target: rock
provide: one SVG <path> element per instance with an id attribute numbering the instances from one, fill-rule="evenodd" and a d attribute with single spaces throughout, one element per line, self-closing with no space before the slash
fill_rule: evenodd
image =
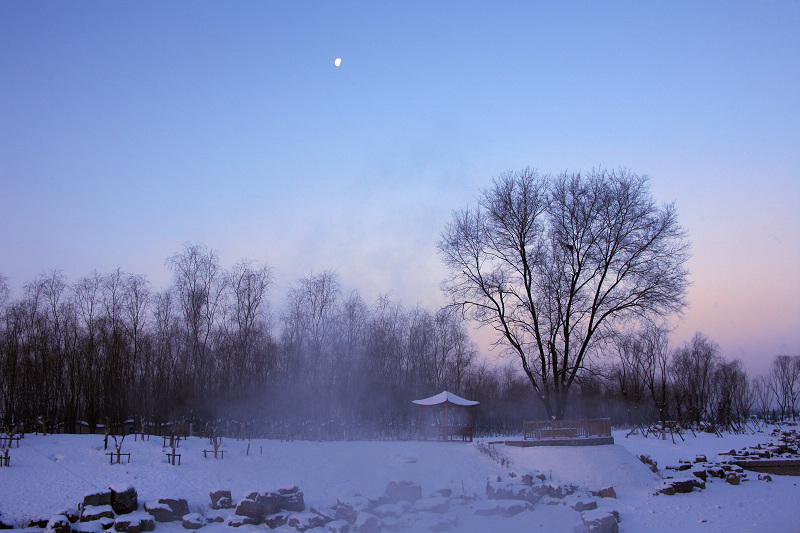
<path id="1" fill-rule="evenodd" d="M 103 505 L 99 506 L 84 506 L 80 520 L 83 522 L 88 522 L 98 520 L 102 518 L 108 518 L 113 521 L 115 517 L 114 511 L 110 505 Z"/>
<path id="2" fill-rule="evenodd" d="M 413 503 L 413 510 L 416 512 L 422 512 L 443 513 L 449 510 L 450 503 L 448 498 L 443 497 L 439 497 L 420 499 Z"/>
<path id="3" fill-rule="evenodd" d="M 289 522 L 290 514 L 286 513 L 278 513 L 265 517 L 264 522 L 269 528 L 274 529 L 285 525 Z"/>
<path id="4" fill-rule="evenodd" d="M 604 488 L 599 491 L 598 495 L 602 498 L 612 498 L 616 499 L 617 497 L 615 490 L 613 486 L 609 486 L 611 487 Z"/>
<path id="5" fill-rule="evenodd" d="M 405 510 L 400 504 L 392 503 L 381 505 L 372 510 L 372 513 L 379 517 L 379 518 L 384 519 L 387 517 L 391 517 L 398 518 L 404 514 Z"/>
<path id="6" fill-rule="evenodd" d="M 116 514 L 129 514 L 138 509 L 138 496 L 134 487 L 129 484 L 122 484 L 110 487 L 111 493 L 111 506 Z"/>
<path id="7" fill-rule="evenodd" d="M 335 511 L 330 508 L 316 506 L 312 506 L 310 509 L 311 512 L 321 516 L 324 519 L 326 523 L 335 520 Z"/>
<path id="8" fill-rule="evenodd" d="M 230 527 L 236 528 L 240 527 L 244 525 L 256 525 L 261 522 L 257 522 L 250 518 L 242 516 L 234 516 L 233 518 L 229 519 L 227 525 Z"/>
<path id="9" fill-rule="evenodd" d="M 399 532 L 401 528 L 400 518 L 396 517 L 389 516 L 381 519 L 382 529 L 387 531 L 394 532 Z"/>
<path id="10" fill-rule="evenodd" d="M 79 521 L 80 517 L 80 513 L 77 509 L 73 508 L 65 509 L 55 514 L 62 515 L 66 516 L 70 523 L 75 523 Z M 0 529 L 4 529 L 1 526 Z"/>
<path id="11" fill-rule="evenodd" d="M 339 498 L 333 508 L 335 513 L 334 520 L 344 520 L 351 524 L 355 522 L 359 513 L 359 512 L 368 510 L 369 504 L 369 500 L 363 496 L 357 495 L 353 495 L 351 496 Z"/>
<path id="12" fill-rule="evenodd" d="M 698 468 L 695 468 L 691 470 L 692 475 L 693 475 L 697 478 L 702 480 L 703 482 L 707 481 L 707 476 L 708 474 L 706 470 Z"/>
<path id="13" fill-rule="evenodd" d="M 207 524 L 207 519 L 198 513 L 189 513 L 182 517 L 182 525 L 184 529 L 196 530 L 201 528 Z"/>
<path id="14" fill-rule="evenodd" d="M 146 513 L 142 513 L 143 516 L 140 519 L 140 532 L 150 532 L 155 530 L 155 521 L 153 517 Z"/>
<path id="15" fill-rule="evenodd" d="M 104 519 L 96 521 L 88 522 L 78 522 L 72 525 L 72 533 L 102 533 L 108 530 L 104 526 L 104 521 L 108 519 Z"/>
<path id="16" fill-rule="evenodd" d="M 130 514 L 123 517 L 119 517 L 115 520 L 113 528 L 115 532 L 122 533 L 141 533 L 141 520 L 137 518 L 130 519 Z"/>
<path id="17" fill-rule="evenodd" d="M 523 500 L 519 500 L 501 499 L 481 502 L 475 505 L 474 510 L 476 514 L 483 516 L 496 516 L 509 517 L 514 516 L 524 511 L 533 509 L 533 504 Z"/>
<path id="18" fill-rule="evenodd" d="M 542 497 L 548 494 L 550 490 L 550 486 L 540 485 L 530 486 L 520 482 L 503 482 L 497 483 L 489 482 L 486 487 L 487 497 L 491 500 L 520 500 L 529 502 L 533 504 L 537 503 Z"/>
<path id="19" fill-rule="evenodd" d="M 577 512 L 582 512 L 597 509 L 598 506 L 597 502 L 593 500 L 586 502 L 580 500 L 570 505 L 570 508 Z"/>
<path id="20" fill-rule="evenodd" d="M 741 480 L 740 476 L 736 473 L 735 472 L 732 472 L 728 473 L 725 479 L 726 482 L 732 485 L 739 485 Z"/>
<path id="21" fill-rule="evenodd" d="M 278 492 L 280 508 L 290 511 L 299 512 L 305 511 L 304 496 L 303 492 L 300 492 L 297 486 L 295 486 L 289 489 L 279 489 Z"/>
<path id="22" fill-rule="evenodd" d="M 422 498 L 422 490 L 420 484 L 407 481 L 398 482 L 392 481 L 388 485 L 385 491 L 392 503 L 396 503 L 402 500 L 413 502 Z"/>
<path id="23" fill-rule="evenodd" d="M 66 516 L 62 515 L 55 515 L 49 519 L 45 529 L 45 533 L 71 533 L 71 524 L 69 520 Z"/>
<path id="24" fill-rule="evenodd" d="M 0 529 L 13 529 L 13 525 L 6 523 L 6 522 L 3 517 L 1 511 L 0 513 Z"/>
<path id="25" fill-rule="evenodd" d="M 664 482 L 660 487 L 656 489 L 655 494 L 662 494 L 666 495 L 671 496 L 675 494 L 675 490 L 673 486 L 666 482 Z"/>
<path id="26" fill-rule="evenodd" d="M 701 490 L 705 488 L 705 483 L 700 480 L 693 477 L 691 478 L 676 479 L 666 480 L 674 489 L 675 493 L 691 493 L 695 487 Z"/>
<path id="27" fill-rule="evenodd" d="M 350 525 L 347 521 L 343 520 L 335 520 L 330 522 L 325 525 L 325 530 L 329 533 L 350 533 Z"/>
<path id="28" fill-rule="evenodd" d="M 695 463 L 700 463 L 707 462 L 707 458 L 705 455 L 699 454 L 697 454 L 695 459 Z"/>
<path id="29" fill-rule="evenodd" d="M 370 513 L 364 512 L 359 512 L 354 524 L 353 525 L 353 533 L 379 533 L 382 528 L 380 519 L 376 516 Z"/>
<path id="30" fill-rule="evenodd" d="M 768 474 L 765 474 L 759 473 L 758 478 L 761 481 L 770 482 L 772 481 L 772 477 Z"/>
<path id="31" fill-rule="evenodd" d="M 436 491 L 429 496 L 433 497 L 440 496 L 446 497 L 448 498 L 452 496 L 452 490 L 447 488 L 445 488 Z"/>
<path id="32" fill-rule="evenodd" d="M 172 508 L 167 504 L 160 501 L 154 502 L 149 502 L 144 504 L 145 511 L 151 515 L 155 521 L 163 523 L 176 521 L 181 519 L 184 514 L 188 514 L 188 512 L 180 515 L 174 512 Z"/>
<path id="33" fill-rule="evenodd" d="M 293 528 L 302 533 L 313 528 L 322 527 L 325 525 L 325 520 L 320 515 L 309 512 L 302 512 L 289 515 L 287 523 L 288 526 Z"/>
<path id="34" fill-rule="evenodd" d="M 267 514 L 265 508 L 256 501 L 249 499 L 243 499 L 236 505 L 235 515 L 258 521 L 254 523 L 260 523 Z"/>
<path id="35" fill-rule="evenodd" d="M 598 510 L 584 512 L 581 516 L 583 523 L 586 528 L 587 533 L 619 533 L 619 528 L 618 524 L 619 518 L 617 513 Z"/>
<path id="36" fill-rule="evenodd" d="M 83 504 L 84 507 L 89 506 L 98 506 L 111 505 L 112 501 L 112 494 L 110 490 L 108 491 L 100 491 L 88 493 L 84 495 Z"/>
<path id="37" fill-rule="evenodd" d="M 235 507 L 232 501 L 231 490 L 217 490 L 210 493 L 211 504 L 211 508 L 215 510 L 224 509 L 230 509 Z"/>

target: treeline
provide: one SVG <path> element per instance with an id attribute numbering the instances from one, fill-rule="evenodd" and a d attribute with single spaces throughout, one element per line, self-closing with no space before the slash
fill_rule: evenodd
<path id="1" fill-rule="evenodd" d="M 476 349 L 457 314 L 418 307 L 407 308 L 385 297 L 368 306 L 356 292 L 344 294 L 336 274 L 328 271 L 302 278 L 289 290 L 283 310 L 275 313 L 270 305 L 271 269 L 243 260 L 228 270 L 221 269 L 218 254 L 202 245 L 190 245 L 166 260 L 174 278 L 169 288 L 154 292 L 145 277 L 116 271 L 106 274 L 93 273 L 72 283 L 56 270 L 27 284 L 20 298 L 11 299 L 5 282 L 0 293 L 0 414 L 6 427 L 23 424 L 29 431 L 42 424 L 72 428 L 82 422 L 93 428 L 133 418 L 159 424 L 187 418 L 200 421 L 231 420 L 268 427 L 327 424 L 331 433 L 347 431 L 369 436 L 405 431 L 414 424 L 410 401 L 445 390 L 464 391 L 475 367 Z"/>
<path id="2" fill-rule="evenodd" d="M 518 434 L 523 420 L 545 419 L 544 409 L 513 358 L 505 365 L 489 364 L 470 339 L 459 314 L 404 305 L 384 297 L 369 305 L 355 292 L 344 292 L 335 273 L 327 271 L 299 279 L 289 291 L 281 310 L 272 307 L 272 273 L 268 267 L 244 260 L 225 271 L 216 253 L 201 245 L 188 245 L 165 262 L 174 276 L 169 288 L 154 291 L 145 277 L 116 270 L 106 274 L 93 273 L 72 283 L 56 270 L 27 283 L 19 297 L 11 298 L 6 282 L 0 276 L 0 420 L 5 427 L 70 431 L 117 425 L 131 419 L 160 425 L 182 420 L 236 425 L 254 435 L 285 434 L 315 438 L 401 438 L 413 436 L 416 420 L 411 401 L 447 390 L 481 402 L 476 420 L 478 434 Z M 610 417 L 615 422 L 644 428 L 656 424 L 744 429 L 751 417 L 794 416 L 800 391 L 800 357 L 777 356 L 768 375 L 749 380 L 740 361 L 726 361 L 713 342 L 700 334 L 679 348 L 670 350 L 665 330 L 651 328 L 618 336 L 603 347 L 603 356 L 582 372 L 567 409 L 567 418 Z"/>
<path id="3" fill-rule="evenodd" d="M 591 377 L 582 383 L 582 395 L 596 397 L 593 410 L 608 413 L 615 421 L 646 431 L 654 426 L 663 428 L 676 427 L 716 431 L 722 430 L 740 432 L 755 428 L 760 422 L 795 421 L 800 393 L 800 356 L 779 355 L 774 357 L 768 374 L 750 378 L 740 360 L 729 360 L 723 357 L 717 344 L 699 332 L 689 341 L 674 349 L 669 348 L 667 330 L 650 326 L 642 331 L 617 336 L 609 348 L 616 360 L 604 377 Z"/>

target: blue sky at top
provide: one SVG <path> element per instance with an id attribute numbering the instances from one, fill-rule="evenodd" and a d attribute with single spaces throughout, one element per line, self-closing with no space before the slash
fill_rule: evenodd
<path id="1" fill-rule="evenodd" d="M 434 245 L 451 212 L 467 205 L 498 173 L 531 165 L 546 173 L 617 166 L 650 176 L 655 198 L 675 202 L 693 243 L 691 307 L 674 337 L 678 343 L 700 329 L 721 345 L 727 357 L 741 357 L 758 373 L 775 353 L 800 353 L 800 31 L 800 2 L 758 2 L 4 2 L 0 4 L 0 270 L 16 289 L 50 268 L 62 269 L 71 279 L 116 268 L 147 275 L 157 289 L 170 282 L 164 259 L 190 241 L 219 250 L 226 267 L 247 256 L 275 267 L 277 301 L 297 278 L 328 268 L 338 271 L 346 287 L 359 289 L 368 302 L 386 292 L 408 305 L 441 303 L 438 284 L 444 274 Z"/>

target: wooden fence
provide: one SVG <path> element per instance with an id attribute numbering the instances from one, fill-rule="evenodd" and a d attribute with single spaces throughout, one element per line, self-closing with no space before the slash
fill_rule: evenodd
<path id="1" fill-rule="evenodd" d="M 596 436 L 611 436 L 611 420 L 606 418 L 604 419 L 582 420 L 561 420 L 533 421 L 523 422 L 523 440 L 534 439 L 573 438 Z"/>

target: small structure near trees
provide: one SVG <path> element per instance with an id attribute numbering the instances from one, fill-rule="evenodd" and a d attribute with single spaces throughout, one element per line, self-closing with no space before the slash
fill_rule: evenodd
<path id="1" fill-rule="evenodd" d="M 471 442 L 473 438 L 473 410 L 480 402 L 464 399 L 446 390 L 436 395 L 423 399 L 413 401 L 419 408 L 417 435 L 418 440 L 427 440 L 431 438 L 446 441 L 458 439 Z"/>

